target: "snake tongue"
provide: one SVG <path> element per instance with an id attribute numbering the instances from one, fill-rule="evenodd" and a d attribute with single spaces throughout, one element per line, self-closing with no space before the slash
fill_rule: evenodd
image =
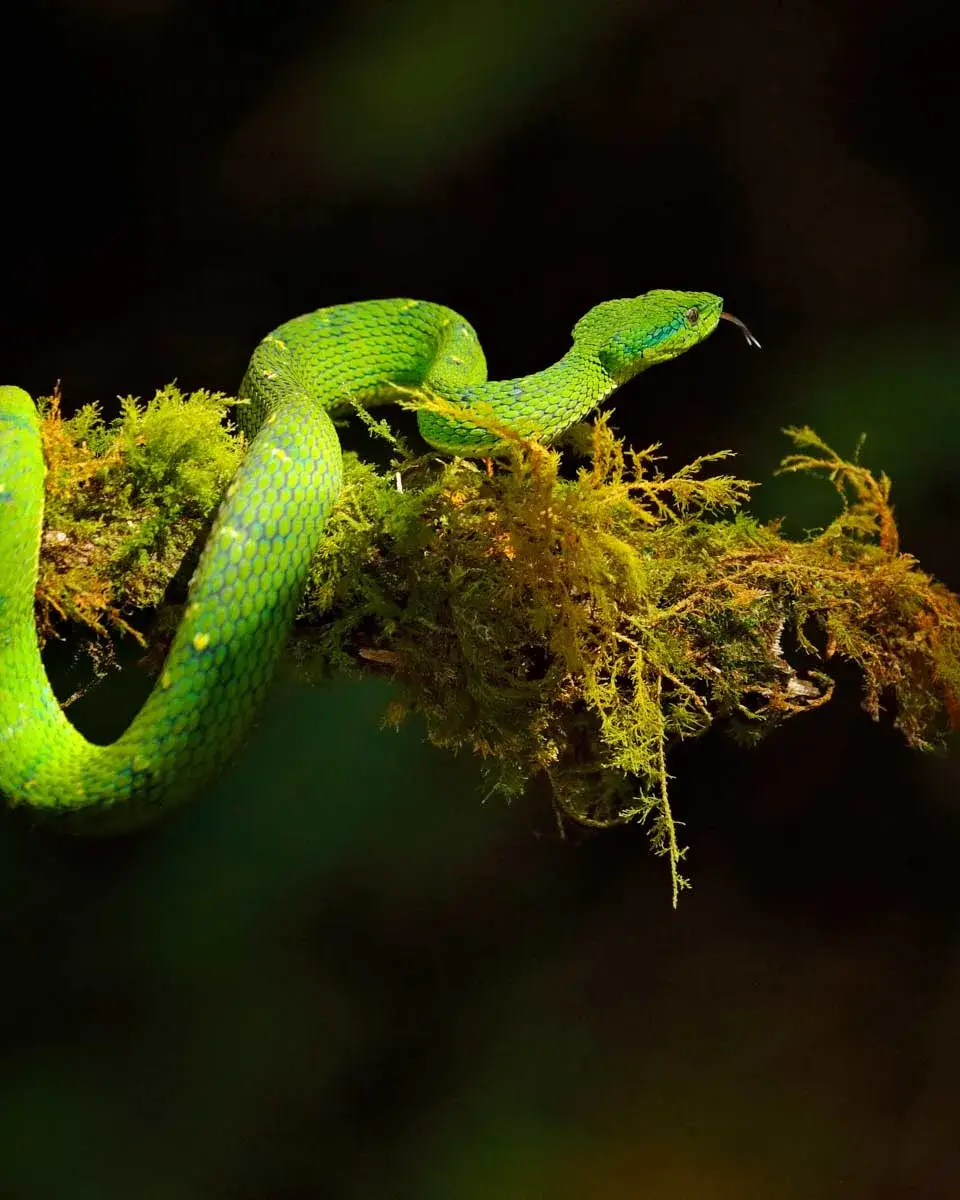
<path id="1" fill-rule="evenodd" d="M 759 349 L 761 345 L 745 324 L 739 318 L 728 312 L 724 311 L 719 314 L 721 318 L 729 321 L 741 329 L 748 344 Z"/>

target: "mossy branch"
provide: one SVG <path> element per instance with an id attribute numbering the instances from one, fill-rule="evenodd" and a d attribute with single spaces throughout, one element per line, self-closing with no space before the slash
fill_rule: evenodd
<path id="1" fill-rule="evenodd" d="M 385 721 L 420 713 L 434 745 L 481 754 L 492 790 L 515 796 L 540 771 L 550 777 L 559 819 L 602 828 L 635 818 L 647 823 L 653 848 L 670 862 L 674 902 L 687 883 L 668 793 L 667 750 L 674 741 L 703 733 L 718 718 L 749 744 L 784 720 L 827 703 L 834 683 L 824 669 L 834 657 L 855 663 L 863 674 L 864 706 L 875 720 L 887 701 L 908 744 L 928 748 L 960 723 L 960 601 L 899 550 L 888 479 L 843 459 L 808 428 L 786 430 L 798 450 L 779 469 L 825 474 L 842 496 L 841 512 L 825 530 L 797 542 L 783 537 L 776 523 L 760 524 L 744 508 L 754 484 L 728 474 L 706 474 L 730 454 L 714 452 L 667 474 L 654 446 L 632 451 L 614 436 L 605 416 L 569 432 L 566 459 L 476 411 L 470 418 L 503 441 L 497 464 L 410 454 L 398 441 L 391 470 L 385 474 L 347 454 L 344 490 L 315 560 L 288 653 L 299 676 L 312 680 L 334 671 L 388 675 L 398 687 Z M 56 395 L 43 406 L 48 508 L 36 607 L 42 637 L 66 620 L 86 626 L 101 648 L 105 631 L 131 632 L 137 613 L 163 607 L 165 591 L 201 535 L 242 453 L 242 439 L 223 423 L 229 400 L 203 391 L 185 396 L 171 385 L 144 406 L 126 400 L 119 420 L 106 424 L 93 406 L 64 421 Z M 463 419 L 463 411 L 424 393 L 406 393 L 402 402 Z M 159 663 L 176 620 L 166 619 L 154 633 L 150 663 Z"/>

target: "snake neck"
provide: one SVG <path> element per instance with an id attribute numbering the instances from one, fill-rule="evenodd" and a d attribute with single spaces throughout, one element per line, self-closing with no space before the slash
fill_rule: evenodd
<path id="1" fill-rule="evenodd" d="M 618 385 L 603 368 L 595 354 L 575 346 L 556 363 L 535 374 L 504 380 L 496 380 L 454 389 L 438 389 L 441 397 L 481 416 L 488 414 L 497 422 L 508 426 L 520 436 L 549 444 L 576 422 L 584 419 L 617 389 Z M 446 453 L 477 457 L 487 456 L 503 446 L 502 440 L 489 430 L 427 411 L 418 413 L 419 432 L 431 446 Z"/>

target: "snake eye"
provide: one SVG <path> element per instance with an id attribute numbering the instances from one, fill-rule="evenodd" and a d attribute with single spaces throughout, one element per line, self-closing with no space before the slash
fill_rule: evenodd
<path id="1" fill-rule="evenodd" d="M 685 316 L 690 325 L 694 325 L 698 322 L 700 313 L 698 307 L 691 307 L 686 312 Z"/>

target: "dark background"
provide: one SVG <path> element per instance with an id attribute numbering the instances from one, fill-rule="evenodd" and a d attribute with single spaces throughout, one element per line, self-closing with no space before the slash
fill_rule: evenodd
<path id="1" fill-rule="evenodd" d="M 431 750 L 414 725 L 397 736 L 377 728 L 387 695 L 379 685 L 279 686 L 241 761 L 212 796 L 141 840 L 109 844 L 61 843 L 2 824 L 0 1191 L 5 1200 L 132 1197 L 171 1200 L 409 1197 L 419 1200 L 833 1197 L 872 1200 L 960 1195 L 960 926 L 956 889 L 960 828 L 957 760 L 907 751 L 890 725 L 866 718 L 852 673 L 834 701 L 746 753 L 718 731 L 673 755 L 673 798 L 695 887 L 672 912 L 665 863 L 649 856 L 641 828 L 561 841 L 542 790 L 512 807 L 482 801 L 476 764 Z M 763 482 L 753 509 L 798 531 L 830 519 L 832 493 L 808 480 L 772 478 L 787 423 L 809 423 L 844 453 L 866 432 L 865 461 L 892 474 L 905 549 L 957 589 L 960 446 L 955 48 L 940 5 L 732 0 L 717 5 L 607 0 L 361 0 L 324 6 L 284 0 L 49 0 L 3 16 L 3 212 L 0 375 L 39 394 L 62 379 L 67 407 L 178 382 L 233 390 L 255 341 L 283 319 L 323 304 L 403 294 L 450 303 L 477 326 L 495 376 L 534 371 L 563 352 L 571 324 L 596 301 L 662 286 L 721 292 L 765 345 L 757 354 L 731 328 L 618 397 L 617 424 L 641 444 L 660 439 L 673 465 L 723 445 L 738 449 L 740 472 Z M 132 671 L 75 709 L 86 732 L 112 735 L 130 718 L 148 683 Z"/>

